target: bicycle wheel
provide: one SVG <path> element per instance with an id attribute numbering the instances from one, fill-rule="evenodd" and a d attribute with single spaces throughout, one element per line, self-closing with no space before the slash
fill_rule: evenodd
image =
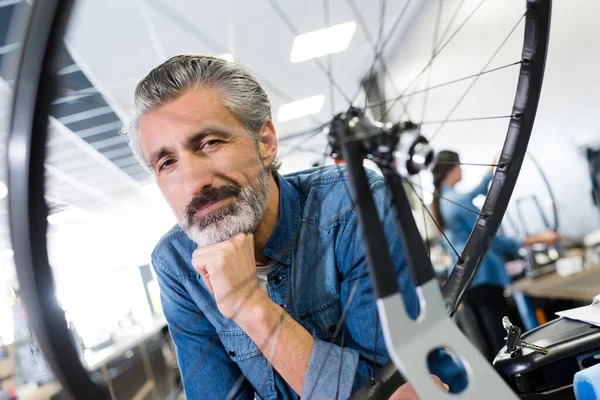
<path id="1" fill-rule="evenodd" d="M 507 135 L 490 189 L 480 212 L 471 210 L 479 215 L 461 254 L 449 243 L 459 258 L 442 290 L 443 302 L 439 301 L 434 271 L 414 220 L 410 212 L 410 204 L 402 186 L 401 177 L 416 174 L 433 160 L 433 153 L 428 140 L 421 136 L 414 125 L 386 125 L 374 123 L 358 110 L 352 110 L 339 116 L 332 137 L 333 150 L 347 159 L 364 238 L 368 249 L 370 272 L 373 277 L 380 314 L 385 326 L 387 347 L 396 349 L 394 362 L 417 388 L 420 395 L 431 399 L 440 393 L 429 380 L 429 371 L 425 362 L 432 349 L 444 348 L 446 343 L 451 343 L 461 361 L 470 363 L 469 385 L 466 394 L 478 398 L 493 393 L 501 398 L 512 393 L 501 378 L 492 380 L 493 370 L 461 335 L 456 327 L 443 317 L 443 303 L 449 316 L 453 315 L 474 278 L 501 223 L 525 155 L 540 93 L 547 46 L 549 9 L 549 3 L 541 5 L 528 2 L 526 35 L 517 94 Z M 363 194 L 369 189 L 359 161 L 370 156 L 381 169 L 392 200 L 393 207 L 413 272 L 413 278 L 422 291 L 422 303 L 426 309 L 412 332 L 406 332 L 411 320 L 403 313 L 401 295 L 392 274 L 390 255 L 381 243 L 385 242 L 372 199 Z M 437 332 L 430 339 L 422 332 Z M 482 386 L 483 380 L 479 373 L 490 377 Z M 419 196 L 412 183 L 407 181 L 411 189 Z M 410 360 L 416 366 L 408 366 L 406 360 Z M 433 134 L 432 139 L 439 133 L 439 127 Z"/>
<path id="2" fill-rule="evenodd" d="M 473 279 L 500 224 L 521 166 L 533 125 L 543 76 L 550 15 L 550 1 L 532 0 L 515 2 L 516 16 L 499 35 L 499 47 L 485 56 L 487 61 L 473 73 L 432 82 L 433 60 L 440 59 L 477 13 L 485 9 L 485 0 L 467 7 L 461 2 L 449 10 L 444 10 L 441 1 L 424 10 L 410 7 L 410 1 L 398 6 L 392 25 L 384 36 L 384 17 L 392 7 L 383 0 L 377 13 L 381 18 L 377 39 L 370 35 L 364 14 L 352 0 L 347 7 L 375 52 L 362 72 L 366 77 L 360 89 L 350 92 L 335 79 L 330 57 L 327 64 L 315 58 L 316 69 L 322 71 L 329 85 L 331 110 L 316 115 L 316 128 L 282 136 L 282 157 L 291 161 L 290 153 L 314 154 L 311 162 L 322 161 L 324 150 L 315 148 L 315 141 L 323 147 L 325 139 L 323 128 L 328 127 L 334 151 L 346 161 L 355 194 L 353 203 L 362 222 L 362 226 L 374 291 L 379 300 L 387 345 L 393 359 L 421 396 L 440 396 L 423 377 L 424 370 L 414 371 L 401 361 L 408 355 L 398 356 L 398 327 L 390 316 L 402 314 L 395 277 L 386 256 L 387 249 L 379 247 L 382 242 L 376 216 L 361 184 L 362 160 L 368 156 L 378 164 L 388 187 L 416 285 L 422 287 L 427 305 L 426 325 L 416 326 L 411 334 L 416 335 L 421 328 L 432 331 L 438 322 L 453 335 L 450 343 L 441 343 L 429 337 L 424 343 L 451 346 L 468 361 L 475 358 L 475 366 L 480 367 L 477 357 L 459 333 L 452 328 L 446 314 L 453 314 Z M 19 75 L 14 84 L 14 99 L 8 153 L 11 230 L 18 275 L 33 326 L 45 355 L 64 390 L 74 398 L 106 398 L 108 393 L 101 378 L 90 379 L 73 346 L 68 328 L 64 323 L 64 312 L 55 302 L 52 275 L 46 252 L 46 206 L 44 196 L 44 167 L 47 121 L 52 94 L 51 85 L 62 86 L 54 71 L 71 1 L 46 1 L 34 3 L 28 33 L 22 45 Z M 498 163 L 485 163 L 476 159 L 463 163 L 495 166 L 497 170 L 482 210 L 471 210 L 478 218 L 450 278 L 442 290 L 443 304 L 434 286 L 431 266 L 419 234 L 401 183 L 406 182 L 418 198 L 423 198 L 423 188 L 419 191 L 416 183 L 405 179 L 422 171 L 432 162 L 433 154 L 429 146 L 447 126 L 470 122 L 475 123 L 504 123 L 505 140 Z M 405 88 L 389 100 L 386 95 L 396 80 L 384 57 L 386 48 L 399 25 L 417 11 L 433 12 L 435 23 L 427 50 L 428 55 L 423 68 L 413 77 L 405 79 Z M 509 111 L 490 115 L 465 116 L 461 107 L 475 83 L 512 69 L 515 74 L 516 94 Z M 516 29 L 523 29 L 524 38 L 512 60 L 495 66 L 496 58 Z M 444 111 L 426 112 L 440 106 L 430 92 L 447 89 L 459 84 L 458 98 Z M 295 34 L 300 32 L 283 7 L 274 0 L 267 3 L 285 28 Z M 389 387 L 374 385 L 366 396 L 389 396 Z M 383 150 L 382 144 L 393 150 L 399 149 L 404 161 L 393 161 Z M 268 84 L 275 97 L 289 99 L 285 92 Z M 166 15 L 175 18 L 171 9 L 162 5 L 157 7 Z M 480 385 L 465 395 L 482 396 Z M 498 379 L 492 380 L 500 392 L 506 389 Z M 335 341 L 344 331 L 338 328 L 330 340 Z M 325 19 L 328 26 L 329 2 L 325 1 Z M 338 327 L 344 327 L 345 314 L 342 310 Z M 381 124 L 370 121 L 369 114 L 386 123 Z M 371 382 L 389 382 L 374 375 Z M 203 33 L 186 22 L 198 37 Z M 415 322 L 403 319 L 408 327 Z M 421 103 L 413 110 L 409 104 Z M 344 110 L 330 121 L 332 114 Z M 395 297 L 393 305 L 385 299 Z M 387 124 L 390 119 L 402 122 Z M 410 117 L 421 114 L 417 121 Z M 395 105 L 403 105 L 401 113 Z"/>

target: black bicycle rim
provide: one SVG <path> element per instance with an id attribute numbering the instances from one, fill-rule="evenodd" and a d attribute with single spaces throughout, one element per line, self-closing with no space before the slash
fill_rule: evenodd
<path id="1" fill-rule="evenodd" d="M 81 362 L 67 324 L 64 312 L 57 302 L 52 271 L 48 258 L 46 237 L 47 223 L 47 209 L 44 197 L 44 166 L 49 109 L 55 85 L 53 66 L 72 5 L 70 0 L 46 0 L 33 2 L 27 33 L 23 41 L 18 66 L 18 74 L 15 81 L 7 153 L 10 230 L 18 281 L 30 324 L 43 353 L 65 394 L 74 399 L 106 399 L 110 397 L 104 388 L 93 382 Z"/>

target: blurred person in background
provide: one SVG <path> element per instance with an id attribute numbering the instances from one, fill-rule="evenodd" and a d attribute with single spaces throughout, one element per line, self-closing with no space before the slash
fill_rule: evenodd
<path id="1" fill-rule="evenodd" d="M 528 236 L 523 240 L 510 238 L 500 234 L 496 235 L 463 301 L 469 304 L 476 317 L 480 321 L 488 358 L 492 359 L 503 346 L 506 333 L 501 322 L 504 315 L 519 319 L 511 311 L 504 295 L 505 287 L 512 283 L 505 269 L 506 262 L 519 257 L 519 248 L 539 243 L 548 246 L 556 244 L 560 238 L 558 234 L 550 229 L 537 235 Z M 489 185 L 493 177 L 493 167 L 485 175 L 477 186 L 472 191 L 462 192 L 457 190 L 456 186 L 462 179 L 462 172 L 459 155 L 455 151 L 443 150 L 438 153 L 432 170 L 434 187 L 434 195 L 432 205 L 432 213 L 451 244 L 460 255 L 478 218 L 473 201 L 477 196 L 487 194 Z M 443 238 L 442 243 L 450 255 L 454 257 L 453 264 L 457 261 L 454 252 Z"/>

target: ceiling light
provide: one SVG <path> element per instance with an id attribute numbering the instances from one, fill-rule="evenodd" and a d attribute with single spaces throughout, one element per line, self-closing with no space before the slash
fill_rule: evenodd
<path id="1" fill-rule="evenodd" d="M 225 53 L 215 57 L 220 58 L 230 62 L 233 62 L 234 60 L 232 53 Z"/>
<path id="2" fill-rule="evenodd" d="M 76 208 L 70 208 L 63 211 L 47 216 L 48 223 L 52 225 L 56 225 L 62 223 L 72 221 L 82 221 L 85 213 L 82 209 Z"/>
<path id="3" fill-rule="evenodd" d="M 2 199 L 6 197 L 8 193 L 8 189 L 6 185 L 1 180 L 0 182 L 0 199 Z"/>
<path id="4" fill-rule="evenodd" d="M 284 122 L 299 118 L 312 114 L 318 113 L 323 107 L 325 100 L 325 95 L 317 95 L 282 105 L 278 111 L 277 118 L 279 122 Z"/>
<path id="5" fill-rule="evenodd" d="M 356 29 L 356 22 L 348 22 L 342 24 L 336 25 L 326 28 L 302 34 L 295 37 L 290 58 L 291 63 L 295 63 L 346 50 L 349 45 L 354 33 Z"/>

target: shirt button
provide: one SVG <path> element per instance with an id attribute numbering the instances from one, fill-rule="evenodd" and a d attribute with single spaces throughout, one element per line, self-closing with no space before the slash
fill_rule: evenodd
<path id="1" fill-rule="evenodd" d="M 235 357 L 237 354 L 235 350 L 231 349 L 229 352 L 229 354 L 231 357 Z"/>
<path id="2" fill-rule="evenodd" d="M 336 330 L 337 329 L 337 325 L 336 324 L 332 324 L 328 327 L 328 331 L 333 334 Z"/>
<path id="3" fill-rule="evenodd" d="M 275 284 L 280 284 L 282 281 L 282 277 L 281 275 L 277 275 L 274 280 Z"/>
<path id="4" fill-rule="evenodd" d="M 282 309 L 287 309 L 287 305 L 285 304 L 280 304 L 280 307 L 284 308 Z"/>

